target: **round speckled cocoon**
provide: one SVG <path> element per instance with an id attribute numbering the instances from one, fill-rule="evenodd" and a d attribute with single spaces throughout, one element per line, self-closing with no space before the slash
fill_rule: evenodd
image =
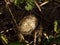
<path id="1" fill-rule="evenodd" d="M 27 16 L 26 16 L 19 22 L 19 26 L 18 26 L 20 33 L 24 34 L 28 34 L 32 32 L 36 27 L 38 22 L 36 16 L 32 14 L 31 14 Z"/>

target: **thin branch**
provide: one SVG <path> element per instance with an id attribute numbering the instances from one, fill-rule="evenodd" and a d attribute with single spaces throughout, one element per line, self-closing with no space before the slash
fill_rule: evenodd
<path id="1" fill-rule="evenodd" d="M 16 28 L 17 27 L 17 23 L 12 13 L 6 0 L 5 0 L 6 6 L 10 13 L 14 23 L 15 23 Z"/>
<path id="2" fill-rule="evenodd" d="M 37 37 L 36 36 L 37 32 L 35 32 L 34 37 L 34 45 L 36 45 L 36 39 Z"/>
<path id="3" fill-rule="evenodd" d="M 24 36 L 20 33 L 19 32 L 18 26 L 16 21 L 14 17 L 12 11 L 11 13 L 11 9 L 10 9 L 8 4 L 10 3 L 7 3 L 7 0 L 5 0 L 6 6 L 10 13 L 13 21 L 17 30 L 19 34 L 17 34 L 20 42 L 20 38 L 22 41 L 24 39 Z M 22 36 L 23 38 L 19 37 Z"/>
<path id="4" fill-rule="evenodd" d="M 40 3 L 40 7 L 48 3 L 50 1 L 46 1 L 41 4 Z"/>
<path id="5" fill-rule="evenodd" d="M 35 0 L 34 1 L 40 12 L 41 12 L 41 8 Z"/>
<path id="6" fill-rule="evenodd" d="M 47 39 L 48 39 L 48 35 L 45 33 L 43 33 L 46 38 Z"/>
<path id="7" fill-rule="evenodd" d="M 42 6 L 49 2 L 50 1 L 45 2 L 44 4 L 38 5 L 37 1 L 35 0 L 34 0 L 35 4 L 40 12 L 41 15 L 40 15 L 34 11 L 35 13 L 43 19 L 48 23 L 50 24 L 48 25 L 52 25 L 51 21 L 48 21 L 48 19 L 45 19 L 44 16 L 45 16 L 41 9 L 41 5 Z M 47 28 L 47 27 L 46 26 L 46 28 Z"/>

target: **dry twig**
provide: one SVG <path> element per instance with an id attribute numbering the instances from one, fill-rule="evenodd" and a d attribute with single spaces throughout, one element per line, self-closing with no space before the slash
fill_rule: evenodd
<path id="1" fill-rule="evenodd" d="M 5 0 L 6 6 L 10 13 L 13 21 L 15 25 L 17 32 L 19 32 L 18 26 L 16 21 L 13 15 L 13 12 L 12 14 L 10 7 L 9 9 L 9 4 L 8 6 L 7 0 Z M 23 36 L 23 35 L 19 33 L 20 34 L 17 34 L 20 42 L 20 38 L 22 40 L 23 39 L 25 38 Z M 19 37 L 22 36 L 23 38 Z"/>
<path id="2" fill-rule="evenodd" d="M 41 12 L 41 8 L 35 0 L 34 1 L 40 12 Z"/>

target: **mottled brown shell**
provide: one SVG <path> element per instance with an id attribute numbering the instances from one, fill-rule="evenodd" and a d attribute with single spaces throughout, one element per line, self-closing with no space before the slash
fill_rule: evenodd
<path id="1" fill-rule="evenodd" d="M 30 34 L 36 27 L 38 22 L 36 16 L 32 14 L 31 14 L 27 16 L 26 16 L 23 18 L 22 19 L 19 23 L 19 28 L 18 26 L 20 33 L 25 34 Z"/>

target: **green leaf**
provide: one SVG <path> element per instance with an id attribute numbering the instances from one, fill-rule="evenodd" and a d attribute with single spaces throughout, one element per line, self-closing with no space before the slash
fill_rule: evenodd
<path id="1" fill-rule="evenodd" d="M 54 21 L 54 31 L 57 32 L 58 32 L 57 29 L 58 22 L 56 21 Z"/>
<path id="2" fill-rule="evenodd" d="M 34 0 L 14 0 L 14 5 L 16 5 L 17 7 L 21 7 L 21 4 L 24 8 L 23 9 L 27 10 L 27 11 L 32 10 L 35 7 Z M 25 3 L 25 4 L 24 4 Z M 24 6 L 23 5 L 24 5 Z"/>
<path id="3" fill-rule="evenodd" d="M 28 45 L 24 42 L 12 42 L 8 44 L 6 45 Z"/>
<path id="4" fill-rule="evenodd" d="M 54 30 L 56 33 L 60 33 L 60 20 L 56 20 L 55 22 L 54 20 Z"/>
<path id="5" fill-rule="evenodd" d="M 34 9 L 32 8 L 34 7 L 29 4 L 28 3 L 25 7 L 26 10 L 28 11 Z"/>
<path id="6" fill-rule="evenodd" d="M 26 4 L 27 4 L 25 7 L 25 8 L 27 11 L 31 10 L 35 7 L 34 0 L 27 0 Z"/>
<path id="7" fill-rule="evenodd" d="M 14 3 L 16 6 L 21 4 L 25 1 L 23 0 L 14 0 Z"/>
<path id="8" fill-rule="evenodd" d="M 8 43 L 8 39 L 7 38 L 4 34 L 0 34 L 0 38 L 7 44 Z"/>

